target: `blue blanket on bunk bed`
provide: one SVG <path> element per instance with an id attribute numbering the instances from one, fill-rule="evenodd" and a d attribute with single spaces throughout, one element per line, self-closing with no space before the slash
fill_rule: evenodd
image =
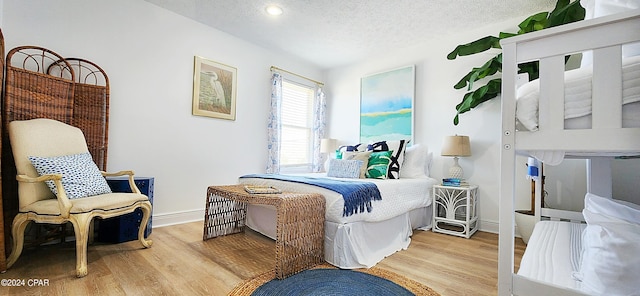
<path id="1" fill-rule="evenodd" d="M 344 200 L 343 216 L 348 216 L 366 211 L 371 213 L 373 200 L 382 200 L 379 190 L 375 184 L 371 182 L 355 181 L 350 180 L 346 181 L 333 179 L 312 177 L 272 174 L 252 174 L 239 177 L 241 178 L 254 178 L 271 179 L 301 183 L 315 186 L 331 190 L 341 194 Z"/>

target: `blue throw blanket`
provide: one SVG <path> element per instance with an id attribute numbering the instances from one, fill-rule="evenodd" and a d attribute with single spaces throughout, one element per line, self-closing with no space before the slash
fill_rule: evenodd
<path id="1" fill-rule="evenodd" d="M 381 200 L 382 198 L 377 186 L 373 182 L 351 181 L 345 181 L 325 178 L 272 174 L 251 174 L 242 176 L 239 178 L 254 178 L 271 179 L 294 182 L 312 185 L 331 190 L 341 194 L 344 200 L 343 216 L 348 216 L 366 211 L 371 212 L 372 207 L 371 200 Z"/>

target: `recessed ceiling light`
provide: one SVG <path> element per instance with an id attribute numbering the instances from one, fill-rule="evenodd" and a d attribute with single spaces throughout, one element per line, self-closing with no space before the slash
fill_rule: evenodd
<path id="1" fill-rule="evenodd" d="M 266 9 L 267 13 L 274 16 L 281 15 L 283 12 L 282 8 L 278 7 L 280 6 L 272 5 L 270 5 L 266 7 Z"/>

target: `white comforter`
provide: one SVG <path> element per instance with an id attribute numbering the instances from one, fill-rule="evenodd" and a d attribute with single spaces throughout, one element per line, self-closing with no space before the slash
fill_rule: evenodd
<path id="1" fill-rule="evenodd" d="M 591 102 L 592 92 L 592 83 L 593 69 L 589 67 L 566 71 L 565 74 L 565 119 L 577 118 L 591 114 L 592 110 Z M 534 131 L 538 130 L 538 109 L 540 90 L 539 80 L 534 80 L 525 84 L 518 88 L 517 95 L 516 116 L 518 120 L 527 130 Z M 636 102 L 640 102 L 640 56 L 636 56 L 623 59 L 622 76 L 623 98 L 623 105 Z M 630 127 L 637 126 L 640 121 L 638 114 L 632 115 L 623 114 L 623 127 L 627 126 Z M 584 126 L 576 126 L 575 128 L 589 128 Z"/>
<path id="2" fill-rule="evenodd" d="M 565 72 L 565 124 L 564 129 L 591 129 L 592 93 L 592 82 L 593 70 L 590 66 Z M 640 127 L 640 55 L 623 59 L 622 67 L 622 97 L 623 101 L 622 122 L 622 127 Z M 538 111 L 540 91 L 539 80 L 533 80 L 521 86 L 517 91 L 516 118 L 523 128 L 530 131 L 537 131 L 539 115 Z M 565 151 L 528 151 L 527 154 L 549 165 L 556 165 L 562 162 L 565 155 Z M 578 153 L 574 155 L 590 156 L 588 153 L 583 154 Z"/>
<path id="3" fill-rule="evenodd" d="M 356 181 L 363 181 L 372 182 L 376 184 L 382 196 L 382 200 L 372 201 L 372 211 L 369 213 L 359 213 L 344 217 L 342 216 L 343 212 L 344 202 L 342 195 L 336 192 L 316 186 L 292 182 L 268 179 L 254 178 L 239 178 L 239 183 L 243 184 L 264 185 L 269 185 L 274 186 L 284 191 L 308 193 L 318 193 L 323 195 L 326 200 L 326 220 L 331 222 L 342 223 L 346 223 L 358 221 L 373 222 L 383 221 L 397 216 L 414 209 L 429 206 L 432 201 L 432 186 L 438 183 L 435 179 L 431 178 L 383 180 L 375 179 L 352 179 Z M 326 174 L 320 173 L 316 174 L 309 174 L 306 176 L 321 177 L 326 177 Z M 340 178 L 340 180 L 350 180 L 348 179 Z"/>

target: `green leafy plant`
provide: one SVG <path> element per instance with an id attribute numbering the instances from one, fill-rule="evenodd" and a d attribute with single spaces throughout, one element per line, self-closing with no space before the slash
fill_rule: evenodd
<path id="1" fill-rule="evenodd" d="M 498 36 L 487 36 L 467 44 L 459 45 L 450 53 L 446 56 L 450 61 L 459 56 L 465 56 L 479 53 L 492 49 L 501 49 L 500 40 L 506 38 L 573 22 L 583 20 L 585 16 L 585 9 L 580 5 L 580 1 L 558 0 L 553 11 L 549 12 L 541 12 L 530 16 L 518 25 L 519 29 L 518 33 L 510 33 L 500 32 Z M 471 110 L 480 104 L 496 97 L 501 93 L 501 78 L 490 79 L 483 85 L 473 90 L 474 82 L 491 76 L 502 71 L 502 52 L 493 57 L 480 67 L 475 67 L 458 82 L 454 87 L 456 89 L 466 88 L 468 92 L 464 95 L 462 100 L 456 107 L 457 112 L 453 121 L 455 126 L 459 124 L 459 115 Z M 539 66 L 538 62 L 527 62 L 519 65 L 518 73 L 528 73 L 530 80 L 537 79 L 539 75 Z"/>

